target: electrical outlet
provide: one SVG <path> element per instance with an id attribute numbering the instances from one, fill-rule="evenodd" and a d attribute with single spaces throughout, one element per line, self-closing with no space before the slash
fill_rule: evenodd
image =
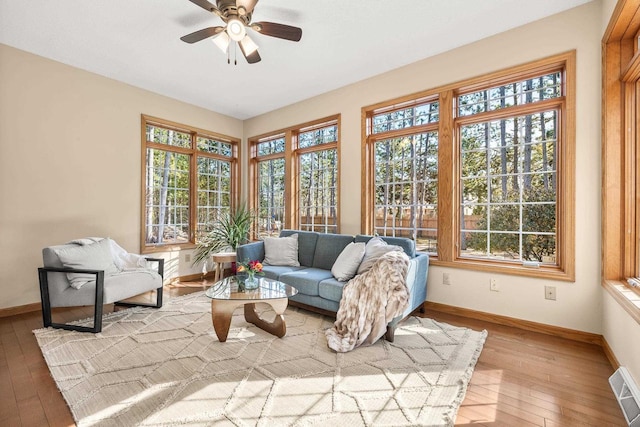
<path id="1" fill-rule="evenodd" d="M 449 273 L 443 273 L 443 277 L 442 284 L 445 285 L 451 285 L 450 278 L 450 277 Z"/>
<path id="2" fill-rule="evenodd" d="M 490 281 L 490 290 L 496 292 L 500 291 L 499 290 L 499 286 L 498 282 L 496 278 L 491 278 Z"/>
<path id="3" fill-rule="evenodd" d="M 556 287 L 554 286 L 545 286 L 545 299 L 550 300 L 556 300 Z"/>
<path id="4" fill-rule="evenodd" d="M 190 253 L 186 253 L 184 256 L 184 261 L 188 263 L 189 262 L 191 262 L 191 255 Z"/>

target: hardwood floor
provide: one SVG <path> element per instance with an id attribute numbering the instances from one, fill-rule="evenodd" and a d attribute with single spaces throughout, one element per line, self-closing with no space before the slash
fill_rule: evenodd
<path id="1" fill-rule="evenodd" d="M 456 420 L 456 426 L 546 426 L 627 426 L 607 381 L 613 370 L 601 348 L 597 346 L 434 311 L 428 311 L 424 316 L 448 323 L 478 330 L 486 329 L 489 334 Z M 0 319 L 0 426 L 74 426 L 74 421 L 51 376 L 31 330 L 43 327 L 40 311 Z M 192 282 L 165 286 L 166 299 L 207 288 L 211 284 L 206 282 Z M 66 321 L 90 317 L 92 313 L 91 308 L 73 308 L 53 311 L 58 319 Z M 113 311 L 110 306 L 104 312 Z"/>

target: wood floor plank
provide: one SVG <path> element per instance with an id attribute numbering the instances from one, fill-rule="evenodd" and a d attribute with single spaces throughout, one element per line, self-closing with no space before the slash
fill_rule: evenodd
<path id="1" fill-rule="evenodd" d="M 543 427 L 545 418 L 540 415 L 521 407 L 520 402 L 511 402 L 511 404 L 500 398 L 500 395 L 491 395 L 473 387 L 469 387 L 465 398 L 478 404 L 491 409 L 496 412 L 501 412 L 517 419 L 520 425 L 534 425 Z"/>
<path id="2" fill-rule="evenodd" d="M 17 419 L 19 420 L 19 411 L 13 388 L 13 385 L 8 370 L 2 369 L 0 371 L 0 425 L 7 425 L 6 420 Z"/>
<path id="3" fill-rule="evenodd" d="M 507 408 L 498 407 L 497 402 L 487 403 L 485 399 L 478 399 L 472 394 L 465 396 L 465 409 L 467 410 L 466 414 L 479 417 L 492 426 L 507 426 L 511 427 L 515 426 L 522 427 L 531 427 L 542 426 L 543 424 L 532 422 L 524 419 L 517 415 L 510 414 Z"/>
<path id="4" fill-rule="evenodd" d="M 39 397 L 36 395 L 18 402 L 18 404 L 22 425 L 27 426 L 44 426 L 49 424 L 41 405 Z"/>
<path id="5" fill-rule="evenodd" d="M 569 427 L 586 425 L 595 426 L 626 426 L 619 406 L 608 386 L 607 379 L 613 370 L 601 348 L 596 345 L 572 341 L 561 338 L 430 310 L 425 316 L 440 321 L 477 330 L 486 329 L 489 334 L 456 419 L 456 426 L 512 427 L 519 426 Z M 33 312 L 0 319 L 0 426 L 74 426 L 73 418 L 50 374 L 32 331 L 42 327 L 41 312 Z M 165 300 L 205 289 L 213 283 L 203 280 L 165 286 Z M 93 317 L 92 307 L 55 309 L 57 320 L 65 322 Z M 113 304 L 105 307 L 105 313 L 113 312 Z"/>

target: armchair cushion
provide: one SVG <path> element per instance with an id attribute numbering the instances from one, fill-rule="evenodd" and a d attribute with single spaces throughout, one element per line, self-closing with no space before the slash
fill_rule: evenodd
<path id="1" fill-rule="evenodd" d="M 56 254 L 65 268 L 80 269 L 104 270 L 106 276 L 112 275 L 118 272 L 112 256 L 110 239 L 103 239 L 98 242 L 82 246 L 77 246 L 65 247 L 55 250 Z M 83 273 L 66 273 L 70 286 L 79 290 L 82 286 L 91 281 L 95 281 L 95 275 Z"/>

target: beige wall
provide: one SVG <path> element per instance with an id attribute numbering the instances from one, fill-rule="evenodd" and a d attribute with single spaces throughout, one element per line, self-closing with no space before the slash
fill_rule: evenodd
<path id="1" fill-rule="evenodd" d="M 604 34 L 614 10 L 618 0 L 602 0 L 602 17 L 601 21 L 602 25 L 602 33 Z"/>
<path id="2" fill-rule="evenodd" d="M 46 245 L 57 244 L 84 236 L 110 236 L 131 252 L 139 252 L 141 165 L 140 114 L 147 114 L 241 138 L 243 122 L 218 114 L 0 44 L 0 308 L 17 306 L 40 301 L 36 268 L 42 265 L 41 250 Z M 188 263 L 179 263 L 177 253 L 167 256 L 169 274 L 188 274 L 192 271 Z"/>
<path id="3" fill-rule="evenodd" d="M 573 49 L 577 49 L 577 164 L 576 201 L 577 205 L 576 228 L 576 283 L 566 283 L 431 266 L 429 275 L 428 300 L 482 311 L 595 333 L 601 333 L 600 246 L 600 73 L 601 2 L 592 2 L 580 7 L 369 79 L 246 121 L 243 133 L 248 137 L 333 114 L 342 113 L 341 158 L 341 232 L 360 233 L 360 207 L 361 107 L 389 99 L 461 80 Z M 544 300 L 544 285 L 557 285 L 557 301 Z M 497 277 L 501 292 L 489 292 L 489 277 Z M 443 271 L 450 274 L 452 286 L 442 286 Z"/>
<path id="4" fill-rule="evenodd" d="M 636 320 L 632 318 L 608 292 L 604 288 L 602 292 L 603 302 L 603 330 L 602 334 L 621 366 L 626 366 L 636 383 L 640 386 L 640 342 L 637 338 L 640 334 L 640 326 Z"/>

